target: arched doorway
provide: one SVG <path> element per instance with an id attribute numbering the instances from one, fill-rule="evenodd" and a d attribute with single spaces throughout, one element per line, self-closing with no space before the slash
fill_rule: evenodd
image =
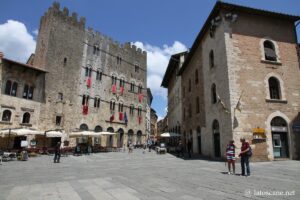
<path id="1" fill-rule="evenodd" d="M 113 135 L 109 135 L 106 142 L 106 146 L 108 147 L 112 147 L 113 145 Z M 107 128 L 107 131 L 111 133 L 114 133 L 114 129 L 112 127 L 108 127 L 110 128 Z"/>
<path id="2" fill-rule="evenodd" d="M 277 116 L 278 117 L 274 117 L 271 121 L 271 125 L 272 141 L 274 158 L 288 158 L 289 156 L 288 134 L 288 126 L 286 121 L 282 118 Z"/>
<path id="3" fill-rule="evenodd" d="M 128 132 L 127 144 L 128 143 L 129 145 L 129 142 L 133 142 L 133 135 L 134 133 L 132 129 L 131 128 Z"/>
<path id="4" fill-rule="evenodd" d="M 138 130 L 140 131 L 137 131 L 137 141 L 136 145 L 141 146 L 142 144 L 142 131 Z"/>
<path id="5" fill-rule="evenodd" d="M 94 145 L 100 145 L 101 143 L 101 137 L 94 137 Z M 99 126 L 99 125 L 95 127 L 94 131 L 97 132 L 102 132 L 102 130 L 103 130 L 101 126 Z"/>
<path id="6" fill-rule="evenodd" d="M 79 128 L 81 130 L 86 130 L 87 131 L 88 130 L 88 126 L 85 124 L 81 124 Z"/>
<path id="7" fill-rule="evenodd" d="M 118 136 L 117 147 L 120 148 L 123 146 L 124 131 L 121 127 L 118 131 Z"/>
<path id="8" fill-rule="evenodd" d="M 213 132 L 213 136 L 214 150 L 214 156 L 216 157 L 220 157 L 221 155 L 220 139 L 220 136 L 219 123 L 216 119 L 215 121 L 214 119 L 212 127 Z"/>

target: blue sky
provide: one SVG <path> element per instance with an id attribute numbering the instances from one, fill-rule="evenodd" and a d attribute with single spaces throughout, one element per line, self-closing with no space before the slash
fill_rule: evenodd
<path id="1" fill-rule="evenodd" d="M 148 0 L 87 0 L 60 0 L 61 8 L 68 7 L 70 12 L 77 12 L 78 16 L 82 16 L 86 17 L 86 25 L 109 36 L 122 43 L 127 42 L 132 42 L 148 51 L 148 75 L 150 86 L 154 95 L 152 106 L 157 112 L 158 116 L 162 117 L 166 114 L 165 109 L 167 105 L 167 94 L 165 90 L 160 88 L 161 80 L 168 63 L 168 59 L 171 54 L 177 53 L 191 47 L 195 38 L 214 5 L 216 1 L 214 0 Z M 5 55 L 16 60 L 25 61 L 29 53 L 34 51 L 36 32 L 38 28 L 40 18 L 44 13 L 52 4 L 53 0 L 28 0 L 24 1 L 14 0 L 1 0 L 0 25 L 0 51 L 4 51 Z M 300 0 L 226 0 L 226 2 L 249 6 L 268 10 L 281 12 L 300 16 Z M 299 39 L 300 35 L 299 25 L 297 29 Z"/>

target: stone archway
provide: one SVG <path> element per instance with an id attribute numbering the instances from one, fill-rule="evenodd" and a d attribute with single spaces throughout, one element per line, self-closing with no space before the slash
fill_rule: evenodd
<path id="1" fill-rule="evenodd" d="M 122 148 L 124 143 L 124 131 L 121 127 L 118 131 L 117 140 L 117 146 L 118 148 Z"/>

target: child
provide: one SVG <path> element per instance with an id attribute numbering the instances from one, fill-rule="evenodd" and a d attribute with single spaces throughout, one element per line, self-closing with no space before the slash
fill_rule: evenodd
<path id="1" fill-rule="evenodd" d="M 228 174 L 235 174 L 235 148 L 236 148 L 234 144 L 234 140 L 231 140 L 227 146 L 226 150 L 226 154 L 228 166 Z M 231 173 L 231 166 L 232 164 L 233 173 Z"/>

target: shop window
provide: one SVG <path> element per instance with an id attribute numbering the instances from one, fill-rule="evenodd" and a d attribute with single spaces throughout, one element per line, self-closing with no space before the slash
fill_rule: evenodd
<path id="1" fill-rule="evenodd" d="M 2 117 L 2 121 L 9 122 L 11 121 L 11 117 L 12 113 L 10 110 L 4 110 L 3 113 Z"/>
<path id="2" fill-rule="evenodd" d="M 270 95 L 270 99 L 280 99 L 280 84 L 278 80 L 279 79 L 274 78 L 276 77 L 271 77 L 271 79 L 270 77 L 268 81 L 269 83 L 269 89 Z"/>
<path id="3" fill-rule="evenodd" d="M 277 61 L 277 58 L 274 44 L 272 44 L 274 43 L 268 40 L 265 40 L 263 44 L 264 46 L 265 60 L 273 61 Z"/>
<path id="4" fill-rule="evenodd" d="M 31 123 L 30 122 L 30 114 L 27 112 L 23 114 L 23 116 L 22 123 L 27 124 Z"/>

